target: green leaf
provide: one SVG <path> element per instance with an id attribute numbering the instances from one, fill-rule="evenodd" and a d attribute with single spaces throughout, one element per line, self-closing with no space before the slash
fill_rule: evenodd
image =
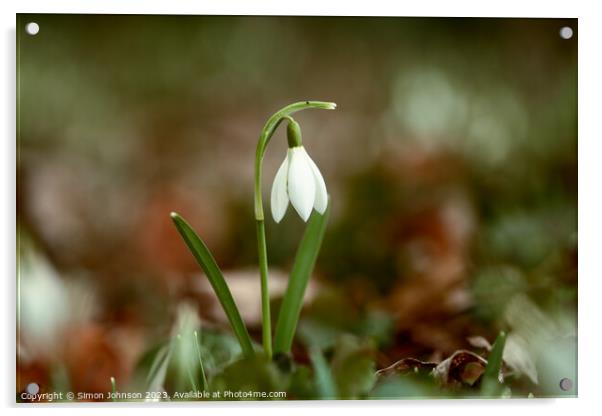
<path id="1" fill-rule="evenodd" d="M 337 341 L 334 351 L 334 355 L 331 361 L 331 370 L 333 378 L 336 383 L 338 395 L 342 399 L 356 399 L 365 397 L 374 386 L 376 379 L 376 371 L 371 344 L 370 342 L 363 342 L 354 336 L 347 334 L 340 337 Z"/>
<path id="2" fill-rule="evenodd" d="M 216 374 L 235 361 L 239 359 L 242 351 L 239 343 L 233 334 L 214 331 L 209 329 L 204 329 L 202 337 L 199 337 L 199 345 L 203 359 L 203 366 L 209 380 L 212 374 Z"/>
<path id="3" fill-rule="evenodd" d="M 415 374 L 411 377 L 396 374 L 382 377 L 378 380 L 373 390 L 370 392 L 369 399 L 393 400 L 405 398 L 414 399 L 421 399 L 419 398 L 431 399 L 435 397 L 441 397 L 442 391 L 433 384 L 430 376 Z"/>
<path id="4" fill-rule="evenodd" d="M 314 399 L 316 395 L 315 390 L 313 373 L 310 367 L 306 366 L 297 366 L 291 375 L 289 386 L 287 390 L 288 394 L 286 399 L 295 400 L 309 400 Z"/>
<path id="5" fill-rule="evenodd" d="M 194 390 L 198 390 L 198 388 L 195 377 L 192 372 L 193 365 L 188 362 L 191 355 L 183 353 L 186 347 L 184 344 L 185 340 L 183 338 L 181 334 L 177 334 L 176 338 L 178 346 L 178 360 L 179 368 L 180 372 L 185 372 L 191 387 Z"/>
<path id="6" fill-rule="evenodd" d="M 323 215 L 313 211 L 308 223 L 307 227 L 297 252 L 287 287 L 281 306 L 275 331 L 274 348 L 274 353 L 290 352 L 302 305 L 304 295 L 309 279 L 311 275 L 320 249 L 328 219 L 331 204 L 329 200 L 327 209 Z"/>
<path id="7" fill-rule="evenodd" d="M 244 358 L 236 361 L 227 367 L 220 373 L 215 375 L 211 382 L 210 392 L 215 393 L 221 393 L 219 397 L 211 396 L 225 400 L 268 400 L 283 399 L 287 396 L 279 397 L 267 397 L 266 393 L 283 391 L 282 385 L 285 385 L 285 378 L 278 370 L 275 363 L 266 356 L 260 353 L 252 357 Z M 227 394 L 230 392 L 236 393 L 235 395 Z"/>
<path id="8" fill-rule="evenodd" d="M 481 394 L 488 397 L 495 397 L 501 394 L 501 384 L 499 380 L 499 376 L 502 366 L 503 353 L 506 339 L 506 333 L 502 331 L 498 336 L 492 347 L 491 351 L 488 357 L 488 362 L 483 375 Z"/>
<path id="9" fill-rule="evenodd" d="M 171 356 L 171 351 L 172 347 L 171 341 L 157 349 L 157 350 L 148 373 L 146 381 L 146 391 L 153 392 L 160 391 L 163 387 L 168 366 Z"/>
<path id="10" fill-rule="evenodd" d="M 111 376 L 110 379 L 111 386 L 111 390 L 113 395 L 112 397 L 112 401 L 117 401 L 116 398 L 117 388 L 116 384 L 116 380 L 115 378 Z"/>
<path id="11" fill-rule="evenodd" d="M 200 238 L 184 219 L 175 213 L 171 213 L 171 217 L 177 229 L 191 252 L 205 273 L 217 296 L 229 320 L 235 334 L 241 346 L 243 354 L 248 357 L 253 356 L 254 351 L 248 331 L 243 321 L 227 284 L 218 266 L 209 250 Z"/>
<path id="12" fill-rule="evenodd" d="M 309 354 L 310 358 L 315 374 L 315 382 L 319 398 L 324 399 L 337 399 L 336 387 L 331 370 L 321 351 L 317 348 L 311 348 Z"/>
<path id="13" fill-rule="evenodd" d="M 202 386 L 201 386 L 203 390 L 207 390 L 209 386 L 204 368 L 202 356 L 199 342 L 198 333 L 196 330 L 193 333 L 196 351 L 201 374 Z"/>

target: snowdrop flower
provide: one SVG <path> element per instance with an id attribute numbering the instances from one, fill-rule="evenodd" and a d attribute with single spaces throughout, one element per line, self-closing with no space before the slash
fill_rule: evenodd
<path id="1" fill-rule="evenodd" d="M 313 209 L 323 215 L 328 205 L 328 196 L 324 180 L 319 170 L 302 145 L 300 126 L 290 118 L 287 130 L 289 146 L 286 157 L 277 172 L 273 184 L 271 194 L 271 209 L 274 220 L 279 223 L 285 215 L 289 201 L 303 220 L 307 221 Z"/>

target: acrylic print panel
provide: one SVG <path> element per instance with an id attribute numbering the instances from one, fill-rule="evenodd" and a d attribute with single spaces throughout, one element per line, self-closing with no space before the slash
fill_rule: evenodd
<path id="1" fill-rule="evenodd" d="M 577 23 L 576 19 L 382 18 L 215 16 L 21 15 L 17 18 L 18 106 L 18 300 L 16 401 L 20 402 L 161 401 L 552 397 L 577 395 Z"/>

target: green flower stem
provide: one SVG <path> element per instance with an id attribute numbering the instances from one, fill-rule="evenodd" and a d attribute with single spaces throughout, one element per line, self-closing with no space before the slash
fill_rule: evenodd
<path id="1" fill-rule="evenodd" d="M 271 328 L 268 277 L 268 267 L 263 204 L 261 188 L 262 178 L 262 170 L 263 158 L 268 144 L 275 131 L 283 119 L 288 118 L 294 113 L 308 108 L 327 109 L 336 109 L 336 104 L 327 102 L 313 101 L 304 101 L 291 104 L 281 109 L 270 117 L 266 123 L 260 135 L 256 152 L 255 165 L 254 198 L 254 209 L 257 226 L 258 257 L 261 282 L 262 308 L 263 338 L 264 351 L 270 359 L 272 355 Z"/>
<path id="2" fill-rule="evenodd" d="M 257 230 L 257 241 L 258 247 L 259 265 L 261 281 L 262 316 L 262 339 L 265 353 L 268 358 L 272 357 L 271 323 L 268 279 L 268 267 L 267 252 L 265 232 L 265 225 L 263 220 L 256 220 Z"/>

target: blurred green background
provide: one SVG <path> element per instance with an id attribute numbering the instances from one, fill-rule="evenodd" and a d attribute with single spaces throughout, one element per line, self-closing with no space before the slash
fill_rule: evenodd
<path id="1" fill-rule="evenodd" d="M 256 340 L 260 340 L 260 307 L 252 197 L 254 151 L 261 128 L 271 114 L 288 103 L 307 99 L 337 102 L 337 111 L 304 111 L 296 117 L 302 126 L 305 146 L 325 177 L 333 210 L 300 325 L 295 358 L 306 361 L 306 345 L 334 346 L 337 334 L 350 334 L 373 343 L 375 369 L 407 357 L 439 361 L 460 348 L 471 348 L 470 337 L 481 336 L 492 342 L 499 330 L 510 331 L 514 355 L 504 360 L 518 376 L 516 391 L 556 396 L 560 377 L 576 378 L 577 227 L 577 19 L 397 18 L 60 15 L 18 15 L 18 124 L 17 199 L 20 277 L 17 373 L 18 392 L 34 378 L 49 391 L 62 385 L 86 391 L 107 391 L 109 376 L 116 376 L 122 385 L 135 385 L 136 367 L 148 349 L 168 336 L 183 307 L 206 328 L 227 332 L 227 324 L 195 262 L 172 225 L 168 213 L 176 211 L 188 219 L 208 245 L 233 286 L 234 295 Z M 304 223 L 290 211 L 280 225 L 267 221 L 268 249 L 276 310 Z M 265 196 L 287 147 L 282 128 L 267 151 L 264 176 Z M 41 25 L 38 35 L 27 35 L 22 28 L 31 20 Z M 563 39 L 558 32 L 567 25 L 573 29 L 573 38 Z"/>

